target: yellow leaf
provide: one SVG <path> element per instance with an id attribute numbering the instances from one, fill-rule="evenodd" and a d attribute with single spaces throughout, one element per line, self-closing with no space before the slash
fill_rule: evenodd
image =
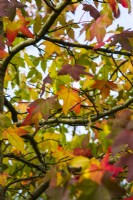
<path id="1" fill-rule="evenodd" d="M 5 186 L 7 182 L 7 180 L 8 174 L 6 173 L 0 173 L 0 185 Z"/>
<path id="2" fill-rule="evenodd" d="M 48 41 L 46 41 L 43 43 L 45 46 L 45 53 L 46 51 L 45 58 L 46 58 L 50 56 L 54 53 L 60 54 L 61 52 L 60 47 L 56 45 L 55 44 Z"/>
<path id="3" fill-rule="evenodd" d="M 80 111 L 81 98 L 79 96 L 78 92 L 75 90 L 71 88 L 68 88 L 64 86 L 60 86 L 61 89 L 56 93 L 58 96 L 58 98 L 63 100 L 63 111 L 66 116 L 69 110 L 73 110 L 77 113 L 81 112 Z"/>
<path id="4" fill-rule="evenodd" d="M 3 132 L 3 134 L 5 134 L 11 144 L 15 147 L 16 147 L 16 150 L 17 148 L 20 152 L 25 153 L 26 153 L 25 149 L 24 148 L 24 143 L 23 139 L 19 136 L 18 135 L 18 131 L 20 131 L 20 129 L 16 127 L 9 127 L 8 129 Z"/>
<path id="5" fill-rule="evenodd" d="M 91 161 L 87 158 L 82 156 L 77 156 L 71 160 L 69 164 L 71 166 L 69 167 L 76 168 L 82 168 L 80 169 L 85 170 L 88 166 L 90 162 Z"/>
<path id="6" fill-rule="evenodd" d="M 58 142 L 59 142 L 62 136 L 60 135 L 62 134 L 50 133 L 45 133 L 44 136 L 44 141 L 41 143 L 40 144 L 43 150 L 45 151 L 45 150 L 49 152 L 52 152 L 50 151 L 55 152 L 53 151 L 57 150 L 58 146 Z"/>

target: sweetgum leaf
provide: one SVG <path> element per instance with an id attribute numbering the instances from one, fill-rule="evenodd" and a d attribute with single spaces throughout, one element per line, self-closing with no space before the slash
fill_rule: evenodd
<path id="1" fill-rule="evenodd" d="M 20 10 L 18 8 L 17 13 L 17 15 L 19 19 L 16 21 L 11 22 L 10 20 L 7 20 L 6 34 L 8 41 L 8 45 L 11 45 L 12 43 L 15 39 L 19 31 L 24 34 L 24 35 L 28 37 L 33 38 L 34 36 L 30 31 L 27 26 L 27 25 L 29 22 L 25 20 L 25 19 Z"/>
<path id="2" fill-rule="evenodd" d="M 58 96 L 58 98 L 63 100 L 63 111 L 66 116 L 69 110 L 71 110 L 76 111 L 74 112 L 78 113 L 80 112 L 81 102 L 81 98 L 79 96 L 78 90 L 77 92 L 75 88 L 75 91 L 73 88 L 69 88 L 64 86 L 60 86 L 60 90 L 56 93 Z"/>
<path id="3" fill-rule="evenodd" d="M 117 15 L 119 7 L 118 9 L 118 6 L 117 1 L 115 0 L 109 0 L 109 4 L 115 16 L 116 15 Z"/>
<path id="4" fill-rule="evenodd" d="M 48 120 L 48 119 L 52 113 L 53 110 L 56 109 L 54 110 L 58 109 L 59 105 L 57 99 L 57 97 L 55 96 L 51 97 L 50 97 L 46 99 L 40 98 L 41 99 L 37 99 L 29 105 L 27 111 L 28 109 L 28 114 L 27 116 L 21 125 L 24 126 L 29 125 L 35 123 L 37 128 L 40 118 L 42 118 L 46 120 Z"/>
<path id="5" fill-rule="evenodd" d="M 0 13 L 0 17 L 10 17 L 8 18 L 12 21 L 14 19 L 16 12 L 16 8 L 22 8 L 26 6 L 20 2 L 19 2 L 16 0 L 9 0 L 11 1 L 7 0 L 0 0 L 0 7 L 1 5 Z"/>
<path id="6" fill-rule="evenodd" d="M 132 143 L 133 139 L 133 131 L 131 130 L 125 129 L 121 131 L 114 141 L 113 146 L 112 144 L 112 149 L 113 153 L 115 153 L 119 152 L 124 144 L 127 145 L 128 145 L 129 148 L 133 150 L 133 141 Z"/>
<path id="7" fill-rule="evenodd" d="M 96 21 L 99 16 L 100 18 L 100 14 L 98 10 L 90 4 L 83 4 L 83 10 L 86 11 L 90 12 L 91 17 L 93 17 Z"/>
<path id="8" fill-rule="evenodd" d="M 94 84 L 91 86 L 91 87 L 95 89 L 99 89 L 101 93 L 103 99 L 104 99 L 109 96 L 110 92 L 110 90 L 116 90 L 117 89 L 117 85 L 112 81 L 100 80 L 95 80 Z"/>
<path id="9" fill-rule="evenodd" d="M 116 164 L 116 166 L 121 166 L 119 167 L 123 166 L 121 167 L 125 166 L 129 168 L 128 169 L 127 181 L 131 182 L 129 181 L 133 181 L 133 169 L 132 171 L 133 163 L 133 154 L 128 153 L 124 155 L 120 158 L 120 159 Z"/>
<path id="10" fill-rule="evenodd" d="M 80 75 L 83 74 L 88 75 L 93 77 L 93 75 L 85 71 L 87 69 L 85 67 L 78 64 L 76 64 L 73 66 L 69 64 L 65 64 L 67 65 L 63 65 L 61 70 L 59 70 L 58 75 L 65 75 L 69 74 L 74 80 L 79 81 L 80 79 Z"/>
<path id="11" fill-rule="evenodd" d="M 113 39 L 111 43 L 110 42 L 109 46 L 114 46 L 118 43 L 121 45 L 122 49 L 132 52 L 133 50 L 133 45 L 130 40 L 132 40 L 133 38 L 133 31 L 129 31 L 127 30 L 125 31 L 124 31 L 119 34 L 117 34 L 111 37 Z"/>

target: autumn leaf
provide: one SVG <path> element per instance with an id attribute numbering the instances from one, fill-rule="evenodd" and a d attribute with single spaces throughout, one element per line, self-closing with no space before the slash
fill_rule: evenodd
<path id="1" fill-rule="evenodd" d="M 94 38 L 95 36 L 96 38 L 98 43 L 102 43 L 106 33 L 106 29 L 110 24 L 111 26 L 112 21 L 107 15 L 103 15 L 101 16 L 94 22 L 92 24 L 89 30 L 90 32 L 90 40 L 91 42 Z"/>
<path id="2" fill-rule="evenodd" d="M 46 120 L 48 120 L 48 119 L 52 113 L 53 110 L 55 109 L 55 110 L 59 108 L 59 103 L 58 105 L 57 97 L 55 96 L 51 97 L 50 97 L 46 99 L 41 98 L 36 100 L 29 105 L 27 111 L 28 111 L 28 115 L 27 116 L 21 125 L 24 126 L 29 125 L 35 123 L 36 125 L 37 128 L 38 126 L 39 120 L 42 118 Z"/>
<path id="3" fill-rule="evenodd" d="M 110 172 L 111 176 L 115 177 L 121 172 L 123 172 L 123 168 L 122 167 L 118 167 L 109 163 L 109 153 L 107 152 L 101 161 L 101 162 L 96 161 L 92 159 L 92 162 L 89 168 L 89 175 L 90 173 L 89 177 L 90 179 L 100 184 L 102 180 L 103 176 L 105 173 L 106 172 Z"/>
<path id="4" fill-rule="evenodd" d="M 67 65 L 63 65 L 61 70 L 58 71 L 58 75 L 65 75 L 69 74 L 74 80 L 79 81 L 80 80 L 80 76 L 81 74 L 88 75 L 92 77 L 95 77 L 93 75 L 85 71 L 87 69 L 85 67 L 78 64 L 76 64 L 73 66 L 69 64 L 65 64 Z"/>
<path id="5" fill-rule="evenodd" d="M 118 4 L 116 0 L 109 0 L 109 4 L 111 8 L 114 13 L 114 15 L 117 15 L 118 11 L 119 7 L 118 9 Z"/>
<path id="6" fill-rule="evenodd" d="M 103 99 L 107 98 L 109 96 L 110 92 L 110 90 L 116 90 L 117 89 L 117 85 L 112 81 L 100 80 L 95 80 L 95 82 L 91 87 L 95 89 L 99 89 L 101 93 Z"/>
<path id="7" fill-rule="evenodd" d="M 129 5 L 128 4 L 129 0 L 121 0 L 121 3 L 124 8 L 128 8 Z"/>
<path id="8" fill-rule="evenodd" d="M 128 167 L 128 169 L 127 174 L 128 172 L 127 178 L 126 178 L 128 182 L 133 181 L 133 172 L 132 168 L 133 164 L 133 154 L 131 153 L 126 153 L 122 155 L 120 159 L 119 159 L 117 163 L 114 164 L 118 167 Z"/>
<path id="9" fill-rule="evenodd" d="M 133 197 L 126 197 L 128 198 L 124 198 L 123 200 L 133 200 Z"/>
<path id="10" fill-rule="evenodd" d="M 0 0 L 1 9 L 0 10 L 0 17 L 7 17 L 12 21 L 14 19 L 16 12 L 16 8 L 22 8 L 26 6 L 20 2 L 19 2 L 16 0 L 10 0 L 12 1 L 4 0 Z"/>
<path id="11" fill-rule="evenodd" d="M 0 185 L 5 186 L 6 186 L 7 182 L 7 178 L 10 176 L 6 173 L 0 173 Z"/>
<path id="12" fill-rule="evenodd" d="M 114 46 L 118 43 L 121 45 L 122 49 L 132 52 L 133 50 L 133 45 L 132 41 L 133 37 L 133 31 L 126 30 L 122 32 L 111 37 L 112 41 L 109 45 L 110 46 Z"/>
<path id="13" fill-rule="evenodd" d="M 73 149 L 73 155 L 78 156 L 82 156 L 86 157 L 91 158 L 92 156 L 91 150 L 88 148 L 79 148 L 81 147 Z"/>
<path id="14" fill-rule="evenodd" d="M 24 34 L 24 35 L 28 37 L 33 38 L 34 36 L 30 31 L 27 26 L 28 23 L 29 25 L 29 22 L 25 20 L 25 19 L 22 14 L 20 10 L 18 8 L 17 13 L 17 15 L 19 19 L 16 21 L 14 21 L 12 22 L 7 19 L 5 19 L 5 20 L 7 24 L 6 29 L 6 34 L 8 41 L 9 45 L 13 44 L 12 43 L 15 39 L 19 31 Z"/>
<path id="15" fill-rule="evenodd" d="M 5 51 L 1 49 L 0 50 L 0 59 L 6 58 L 8 55 L 9 54 Z"/>
<path id="16" fill-rule="evenodd" d="M 99 19 L 97 18 L 100 17 L 100 14 L 98 10 L 90 4 L 83 4 L 83 8 L 81 8 L 85 11 L 90 12 L 91 18 L 92 16 L 95 20 Z"/>
<path id="17" fill-rule="evenodd" d="M 119 167 L 116 167 L 116 166 L 109 163 L 109 153 L 107 152 L 101 162 L 101 167 L 104 171 L 108 171 L 111 172 L 112 176 L 114 177 L 119 176 L 117 175 L 121 172 L 123 172 L 123 168 Z"/>
<path id="18" fill-rule="evenodd" d="M 27 153 L 26 152 L 24 148 L 24 143 L 23 139 L 18 135 L 23 135 L 27 134 L 27 132 L 20 128 L 14 127 L 10 126 L 12 127 L 7 128 L 9 129 L 4 130 L 3 134 L 6 136 L 11 144 L 12 145 L 15 147 L 16 147 L 16 149 L 23 153 Z"/>
<path id="19" fill-rule="evenodd" d="M 68 111 L 72 110 L 76 112 L 77 113 L 79 113 L 80 112 L 81 100 L 79 96 L 79 94 L 77 90 L 75 88 L 75 90 L 71 88 L 69 88 L 65 86 L 60 86 L 60 90 L 55 94 L 58 96 L 58 99 L 62 99 L 63 101 L 63 111 L 66 116 L 68 112 Z"/>

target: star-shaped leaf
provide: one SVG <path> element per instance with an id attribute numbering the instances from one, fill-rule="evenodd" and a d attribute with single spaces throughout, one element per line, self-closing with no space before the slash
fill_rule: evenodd
<path id="1" fill-rule="evenodd" d="M 0 0 L 0 7 L 1 5 L 0 13 L 0 17 L 7 17 L 12 21 L 14 19 L 16 12 L 16 8 L 22 8 L 26 6 L 20 2 L 16 0 L 9 0 L 11 1 L 7 0 Z"/>
<path id="2" fill-rule="evenodd" d="M 98 10 L 90 4 L 83 4 L 83 10 L 89 12 L 90 12 L 91 17 L 93 17 L 96 21 L 99 16 L 100 18 L 100 14 Z"/>
<path id="3" fill-rule="evenodd" d="M 59 70 L 58 75 L 65 75 L 69 74 L 74 80 L 79 81 L 80 80 L 80 76 L 81 74 L 88 75 L 92 77 L 93 77 L 93 75 L 85 71 L 87 69 L 85 67 L 78 64 L 76 64 L 73 66 L 69 64 L 65 64 L 67 65 L 63 65 L 61 70 Z"/>
<path id="4" fill-rule="evenodd" d="M 76 111 L 74 112 L 78 113 L 80 112 L 81 100 L 79 96 L 78 92 L 75 88 L 75 91 L 74 89 L 63 86 L 60 86 L 60 90 L 56 93 L 58 96 L 58 98 L 63 100 L 63 111 L 66 116 L 69 110 L 71 110 Z"/>
<path id="5" fill-rule="evenodd" d="M 19 20 L 11 22 L 10 20 L 6 19 L 7 24 L 6 29 L 6 34 L 8 41 L 8 43 L 10 46 L 15 39 L 19 31 L 24 34 L 24 35 L 28 37 L 33 38 L 34 36 L 30 31 L 27 26 L 27 25 L 29 22 L 25 20 L 25 19 L 22 14 L 20 10 L 17 10 L 17 15 L 19 19 Z"/>
<path id="6" fill-rule="evenodd" d="M 125 30 L 127 31 L 124 31 L 111 37 L 112 41 L 109 45 L 110 46 L 114 46 L 118 43 L 121 45 L 122 49 L 132 52 L 133 50 L 133 31 Z"/>
<path id="7" fill-rule="evenodd" d="M 110 90 L 116 90 L 117 89 L 117 85 L 112 81 L 100 80 L 95 80 L 95 82 L 91 87 L 95 89 L 99 89 L 101 92 L 102 98 L 104 99 L 109 96 L 110 92 Z"/>
<path id="8" fill-rule="evenodd" d="M 55 110 L 59 108 L 59 103 L 58 105 L 57 97 L 55 96 L 51 97 L 50 97 L 46 99 L 41 98 L 36 100 L 29 105 L 27 111 L 28 111 L 28 115 L 27 116 L 21 125 L 24 126 L 29 125 L 35 123 L 37 129 L 39 121 L 42 118 L 46 120 L 48 120 L 49 116 L 51 115 L 53 110 Z"/>

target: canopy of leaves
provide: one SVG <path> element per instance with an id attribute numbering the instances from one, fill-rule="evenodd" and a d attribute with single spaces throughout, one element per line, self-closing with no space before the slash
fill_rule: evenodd
<path id="1" fill-rule="evenodd" d="M 78 1 L 74 0 L 9 0 L 0 0 L 0 117 L 0 200 L 4 200 L 8 199 L 13 200 L 35 200 L 39 199 L 60 200 L 110 200 L 114 199 L 129 200 L 133 199 L 133 119 L 133 32 L 132 27 L 126 30 L 122 25 L 115 26 L 114 23 L 117 18 L 121 19 L 124 10 L 124 17 L 132 13 L 131 0 Z"/>

